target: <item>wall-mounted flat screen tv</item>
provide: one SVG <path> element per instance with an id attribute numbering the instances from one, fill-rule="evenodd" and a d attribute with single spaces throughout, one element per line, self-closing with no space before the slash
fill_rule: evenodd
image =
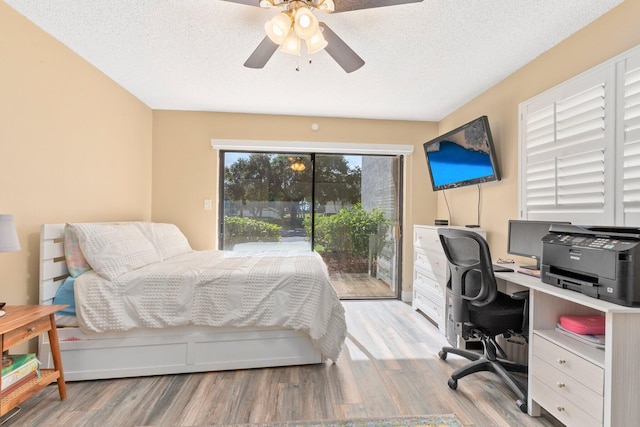
<path id="1" fill-rule="evenodd" d="M 470 122 L 432 140 L 424 143 L 424 148 L 432 185 L 434 191 L 459 187 L 500 180 L 500 175 L 488 120 L 486 116 L 482 116 Z"/>

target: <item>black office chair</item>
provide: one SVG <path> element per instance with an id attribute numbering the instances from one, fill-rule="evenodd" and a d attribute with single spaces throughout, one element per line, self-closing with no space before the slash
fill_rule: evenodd
<path id="1" fill-rule="evenodd" d="M 509 372 L 527 373 L 527 367 L 507 360 L 507 356 L 496 340 L 497 335 L 521 335 L 526 337 L 528 291 L 520 292 L 511 296 L 498 292 L 488 245 L 485 239 L 475 232 L 460 229 L 440 228 L 438 232 L 445 254 L 449 262 L 450 278 L 447 284 L 451 307 L 451 316 L 455 323 L 456 333 L 466 340 L 470 338 L 479 338 L 484 348 L 484 354 L 453 347 L 443 347 L 438 356 L 444 361 L 449 353 L 460 355 L 472 361 L 472 362 L 454 371 L 447 383 L 452 390 L 457 389 L 458 379 L 473 373 L 483 371 L 491 371 L 500 376 L 517 396 L 516 404 L 522 412 L 527 412 L 527 391 Z"/>

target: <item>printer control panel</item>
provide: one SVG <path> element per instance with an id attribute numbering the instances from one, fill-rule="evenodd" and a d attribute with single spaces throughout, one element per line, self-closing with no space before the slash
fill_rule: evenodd
<path id="1" fill-rule="evenodd" d="M 634 241 L 621 240 L 616 238 L 605 237 L 564 234 L 549 234 L 543 238 L 543 241 L 548 243 L 561 244 L 568 246 L 599 249 L 609 249 L 619 251 L 625 251 L 635 246 L 640 242 Z"/>

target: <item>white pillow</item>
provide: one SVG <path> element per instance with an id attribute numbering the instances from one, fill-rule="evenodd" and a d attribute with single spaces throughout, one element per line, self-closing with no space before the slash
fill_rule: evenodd
<path id="1" fill-rule="evenodd" d="M 136 224 L 150 241 L 154 244 L 162 260 L 168 259 L 180 255 L 193 251 L 187 239 L 176 225 L 167 223 L 152 223 L 140 222 Z"/>
<path id="2" fill-rule="evenodd" d="M 82 252 L 90 265 L 96 272 L 107 279 L 112 280 L 127 272 L 161 260 L 159 255 L 151 241 L 145 236 L 135 224 L 104 224 L 82 223 L 80 224 L 70 224 L 78 238 Z"/>

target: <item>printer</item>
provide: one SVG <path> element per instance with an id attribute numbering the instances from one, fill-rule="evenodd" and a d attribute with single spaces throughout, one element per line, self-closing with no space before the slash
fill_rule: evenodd
<path id="1" fill-rule="evenodd" d="M 553 224 L 546 236 L 542 238 L 541 275 L 542 282 L 579 292 L 595 298 L 626 306 L 640 306 L 640 228 L 618 227 L 584 226 L 561 224 Z"/>

